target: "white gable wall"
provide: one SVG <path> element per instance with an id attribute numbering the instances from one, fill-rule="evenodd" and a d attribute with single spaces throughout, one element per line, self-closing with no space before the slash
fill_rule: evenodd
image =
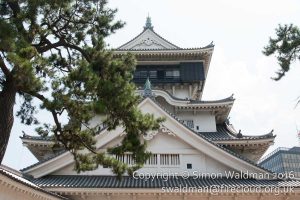
<path id="1" fill-rule="evenodd" d="M 133 40 L 126 44 L 120 47 L 119 49 L 142 50 L 140 49 L 175 49 L 179 47 L 177 47 L 159 36 L 151 30 L 150 29 L 146 29 L 145 31 Z"/>
<path id="2" fill-rule="evenodd" d="M 147 150 L 155 154 L 179 154 L 180 158 L 180 165 L 175 166 L 167 165 L 169 166 L 160 165 L 158 159 L 158 165 L 153 165 L 149 166 L 145 165 L 139 172 L 144 173 L 149 173 L 153 174 L 158 173 L 184 173 L 188 171 L 191 175 L 195 171 L 202 173 L 224 173 L 224 171 L 233 171 L 230 168 L 220 163 L 207 155 L 200 152 L 181 140 L 177 137 L 166 133 L 158 133 L 154 138 L 148 141 Z M 96 170 L 92 171 L 82 172 L 81 175 L 114 175 L 109 168 L 104 168 L 101 166 Z M 78 174 L 73 170 L 75 165 L 71 164 L 59 170 L 52 173 L 52 174 L 57 175 L 74 175 Z M 108 144 L 103 147 L 103 149 L 115 146 L 120 143 L 123 137 L 119 137 L 114 140 Z M 187 169 L 187 163 L 192 164 L 192 169 Z"/>

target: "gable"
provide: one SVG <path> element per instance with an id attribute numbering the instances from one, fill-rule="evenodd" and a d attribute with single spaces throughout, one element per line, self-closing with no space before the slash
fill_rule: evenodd
<path id="1" fill-rule="evenodd" d="M 226 171 L 236 171 L 229 167 L 200 151 L 196 149 L 173 134 L 168 134 L 168 133 L 159 131 L 158 133 L 154 135 L 151 139 L 147 140 L 147 150 L 151 152 L 156 159 L 156 164 L 145 164 L 144 167 L 138 170 L 140 172 L 147 173 L 162 172 L 166 173 L 171 172 L 183 173 L 189 171 L 192 175 L 193 171 L 198 171 L 202 173 L 222 173 L 222 174 Z M 74 170 L 74 164 L 72 163 L 50 174 L 53 175 L 78 175 Z M 99 166 L 98 170 L 83 172 L 79 175 L 114 175 L 109 168 L 104 168 L 103 166 Z M 123 140 L 124 135 L 120 135 L 109 143 L 103 146 L 100 150 L 104 150 L 109 147 L 113 147 L 119 144 Z M 168 163 L 170 164 L 162 164 L 163 157 L 166 159 L 167 156 L 174 156 L 179 155 L 177 164 Z M 192 164 L 192 169 L 187 169 L 188 164 Z"/>
<path id="2" fill-rule="evenodd" d="M 140 34 L 136 37 L 130 41 L 118 48 L 118 50 L 134 50 L 159 49 L 178 49 L 178 47 L 171 43 L 166 40 L 160 36 L 152 30 L 148 28 L 149 29 L 146 29 Z"/>
<path id="3" fill-rule="evenodd" d="M 196 152 L 193 157 L 186 159 L 192 161 L 196 158 L 198 153 L 198 159 L 204 154 L 205 159 L 201 161 L 201 158 L 198 162 L 206 162 L 205 168 L 200 168 L 198 169 L 221 170 L 230 169 L 235 171 L 251 173 L 269 173 L 269 172 L 241 158 L 225 149 L 223 149 L 212 142 L 198 135 L 188 128 L 179 122 L 155 103 L 152 99 L 146 98 L 137 106 L 145 113 L 153 113 L 155 117 L 165 117 L 166 120 L 162 123 L 161 131 L 166 133 L 164 134 L 170 137 L 165 139 L 170 141 L 168 144 L 172 145 L 172 137 L 176 137 L 177 141 L 181 141 L 182 147 L 186 147 L 187 144 L 191 150 Z M 74 162 L 72 156 L 68 152 L 66 153 L 35 167 L 24 170 L 24 173 L 28 173 L 37 178 L 47 175 L 64 168 Z M 119 138 L 123 134 L 123 128 L 119 127 L 116 129 L 109 132 L 105 130 L 96 136 L 97 143 L 96 144 L 97 149 L 99 149 Z M 167 146 L 162 146 L 161 149 L 167 149 Z M 160 135 L 159 134 L 154 134 L 154 138 Z M 171 169 L 176 170 L 176 167 Z M 212 167 L 216 166 L 216 168 Z"/>

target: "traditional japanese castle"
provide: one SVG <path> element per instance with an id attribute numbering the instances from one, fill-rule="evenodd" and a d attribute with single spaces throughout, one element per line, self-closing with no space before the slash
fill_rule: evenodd
<path id="1" fill-rule="evenodd" d="M 22 174 L 33 184 L 42 189 L 70 199 L 182 199 L 186 200 L 199 199 L 231 199 L 284 199 L 295 200 L 300 199 L 300 182 L 283 177 L 273 176 L 272 172 L 258 165 L 258 161 L 274 141 L 273 131 L 258 136 L 248 135 L 234 129 L 228 120 L 229 115 L 234 102 L 233 96 L 215 100 L 203 100 L 202 97 L 214 48 L 213 43 L 200 48 L 182 48 L 173 44 L 155 32 L 149 16 L 142 32 L 131 40 L 118 48 L 114 52 L 116 57 L 129 52 L 133 53 L 138 61 L 133 81 L 138 87 L 137 95 L 142 95 L 142 100 L 138 106 L 143 113 L 151 113 L 158 117 L 166 118 L 159 130 L 146 133 L 142 139 L 148 143 L 148 150 L 152 152 L 151 158 L 132 176 L 125 176 L 119 181 L 108 167 L 100 167 L 96 170 L 77 174 L 74 170 L 74 163 L 73 156 L 62 148 L 52 149 L 53 142 L 51 138 L 47 138 L 25 135 L 21 138 L 24 144 L 39 161 L 35 164 L 22 170 Z M 98 150 L 103 152 L 108 148 L 119 144 L 125 135 L 121 127 L 110 132 L 103 126 L 96 137 Z M 126 154 L 117 158 L 130 165 L 134 162 L 130 154 Z M 95 124 L 101 124 L 101 115 L 91 122 Z M 237 175 L 229 177 L 228 172 Z M 286 187 L 293 187 L 292 191 Z"/>

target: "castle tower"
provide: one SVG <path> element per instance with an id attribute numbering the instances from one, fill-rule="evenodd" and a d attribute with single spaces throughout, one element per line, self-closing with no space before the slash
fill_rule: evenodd
<path id="1" fill-rule="evenodd" d="M 25 135 L 21 138 L 24 144 L 37 158 L 39 162 L 22 170 L 24 174 L 32 177 L 31 181 L 41 187 L 75 199 L 149 199 L 165 197 L 171 199 L 219 199 L 208 192 L 196 193 L 163 194 L 162 188 L 185 186 L 191 187 L 218 186 L 228 186 L 233 187 L 258 185 L 263 188 L 272 185 L 280 185 L 282 180 L 270 181 L 273 177 L 250 177 L 249 179 L 232 177 L 228 179 L 224 178 L 227 171 L 243 174 L 249 173 L 270 175 L 271 172 L 259 166 L 257 162 L 273 142 L 275 137 L 272 132 L 256 136 L 247 135 L 240 131 L 236 131 L 227 119 L 234 102 L 233 96 L 216 100 L 204 101 L 202 97 L 214 48 L 212 43 L 204 47 L 187 49 L 176 46 L 155 32 L 150 17 L 148 17 L 141 33 L 128 42 L 115 49 L 114 56 L 119 57 L 129 52 L 135 55 L 137 63 L 133 81 L 138 87 L 137 95 L 144 97 L 137 107 L 144 113 L 150 113 L 157 117 L 162 117 L 166 119 L 158 130 L 147 133 L 142 137 L 147 144 L 147 150 L 152 152 L 152 156 L 141 169 L 137 170 L 137 175 L 154 174 L 153 180 L 149 180 L 125 175 L 119 182 L 110 169 L 103 166 L 94 171 L 77 174 L 73 171 L 74 161 L 71 153 L 64 151 L 62 147 L 54 151 L 51 147 L 53 143 L 52 138 L 43 138 Z M 104 126 L 96 137 L 96 146 L 98 151 L 103 151 L 120 143 L 126 134 L 121 127 L 109 132 Z M 182 177 L 186 173 L 190 174 L 194 172 L 201 174 L 219 174 L 215 179 L 199 177 Z M 239 192 L 220 193 L 226 199 L 243 199 L 247 196 L 238 196 Z M 117 158 L 130 165 L 134 160 L 130 154 L 125 154 Z M 267 199 L 272 196 L 265 195 L 261 192 L 253 194 L 253 199 Z M 156 175 L 160 173 L 173 173 L 179 176 L 166 178 Z M 93 122 L 101 123 L 100 117 Z M 300 196 L 294 196 L 290 199 L 296 199 Z M 285 184 L 295 184 L 295 182 L 289 182 Z"/>

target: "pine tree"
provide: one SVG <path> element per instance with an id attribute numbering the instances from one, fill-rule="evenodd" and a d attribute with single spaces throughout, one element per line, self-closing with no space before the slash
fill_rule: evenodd
<path id="1" fill-rule="evenodd" d="M 285 26 L 279 25 L 279 26 L 276 30 L 276 35 L 277 37 L 275 39 L 271 38 L 269 39 L 269 43 L 264 49 L 263 53 L 267 56 L 269 56 L 275 54 L 276 57 L 280 66 L 280 68 L 278 72 L 277 73 L 277 77 L 272 78 L 277 81 L 281 79 L 285 74 L 285 73 L 289 71 L 291 63 L 297 60 L 300 60 L 300 31 L 298 27 L 291 24 L 289 25 L 283 25 Z"/>
<path id="2" fill-rule="evenodd" d="M 108 36 L 124 26 L 124 22 L 114 20 L 116 10 L 108 8 L 106 0 L 86 0 L 82 1 L 72 0 L 2 0 L 0 6 L 0 123 L 0 164 L 4 155 L 7 145 L 14 119 L 13 112 L 16 106 L 15 101 L 17 94 L 23 99 L 23 103 L 18 109 L 17 116 L 27 125 L 39 124 L 37 131 L 40 135 L 45 136 L 52 134 L 57 144 L 62 145 L 74 155 L 76 171 L 94 170 L 99 164 L 111 167 L 116 174 L 120 175 L 126 172 L 131 172 L 140 167 L 150 155 L 146 150 L 146 144 L 140 139 L 142 134 L 150 130 L 159 128 L 160 118 L 156 119 L 151 114 L 143 114 L 138 110 L 137 105 L 140 100 L 135 94 L 135 87 L 132 81 L 135 64 L 134 56 L 128 54 L 118 58 L 114 57 L 113 52 L 108 50 L 104 40 Z M 96 152 L 94 136 L 98 134 L 98 127 L 82 128 L 98 113 L 105 114 L 106 118 L 104 122 L 109 130 L 113 130 L 118 126 L 122 126 L 127 134 L 120 145 L 108 150 L 108 152 L 121 155 L 126 152 L 131 152 L 137 164 L 131 167 L 103 153 Z M 40 108 L 51 113 L 54 124 L 40 124 L 35 115 L 38 109 L 33 103 L 34 98 L 39 100 Z M 67 116 L 67 123 L 61 120 L 62 116 Z M 82 153 L 85 148 L 89 153 Z"/>

